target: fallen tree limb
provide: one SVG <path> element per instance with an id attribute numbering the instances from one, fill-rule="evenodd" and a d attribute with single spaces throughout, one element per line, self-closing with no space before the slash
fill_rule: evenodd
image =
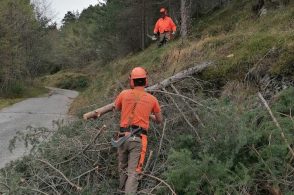
<path id="1" fill-rule="evenodd" d="M 213 64 L 212 62 L 204 62 L 199 64 L 198 64 L 191 68 L 185 70 L 178 73 L 173 76 L 166 79 L 161 82 L 154 85 L 146 88 L 146 91 L 153 92 L 157 92 L 161 89 L 166 87 L 174 83 L 192 75 L 198 73 L 202 71 Z M 101 116 L 113 110 L 115 106 L 114 107 L 114 103 L 112 103 L 107 105 L 90 112 L 87 113 L 83 115 L 84 120 L 87 120 L 91 118 L 96 118 Z"/>
<path id="2" fill-rule="evenodd" d="M 196 135 L 200 142 L 201 139 L 196 128 L 194 127 L 186 116 L 181 109 L 172 96 L 170 94 L 168 95 L 171 100 L 184 119 L 188 125 L 192 128 Z M 164 88 L 163 87 L 163 91 L 168 93 L 168 91 Z"/>
<path id="3" fill-rule="evenodd" d="M 106 128 L 106 125 L 103 125 L 99 130 L 98 132 L 92 141 L 83 149 L 82 153 L 83 153 L 90 148 L 91 145 L 95 143 L 95 142 L 101 134 Z"/>
<path id="4" fill-rule="evenodd" d="M 0 185 L 2 185 L 8 189 L 10 192 L 11 189 L 7 184 L 0 182 Z"/>
<path id="5" fill-rule="evenodd" d="M 151 161 L 153 155 L 153 151 L 151 150 L 148 157 L 145 167 L 143 172 L 146 172 L 147 171 Z"/>
<path id="6" fill-rule="evenodd" d="M 258 92 L 258 95 L 261 100 L 266 108 L 275 124 L 280 131 L 281 132 L 281 136 L 283 140 L 288 148 L 292 156 L 293 158 L 294 156 L 294 152 L 289 143 L 285 135 L 284 131 L 280 125 L 276 118 L 272 112 L 267 102 L 264 98 L 260 92 Z"/>
<path id="7" fill-rule="evenodd" d="M 62 162 L 61 162 L 56 165 L 60 165 L 71 161 L 78 157 L 78 156 L 88 150 L 92 144 L 96 143 L 95 142 L 99 137 L 106 127 L 106 125 L 103 125 L 99 130 L 98 132 L 92 141 L 80 152 L 71 158 Z"/>
<path id="8" fill-rule="evenodd" d="M 195 111 L 193 111 L 193 109 L 187 101 L 182 97 L 183 102 L 185 103 L 188 108 L 192 110 L 193 112 L 192 112 L 194 116 L 198 121 L 202 127 L 206 127 L 205 126 L 198 115 Z M 172 84 L 171 85 L 172 89 L 174 90 L 176 94 L 180 95 L 180 94 L 176 87 Z"/>
<path id="9" fill-rule="evenodd" d="M 28 190 L 33 192 L 37 192 L 37 193 L 45 195 L 49 195 L 49 194 L 37 189 L 30 188 L 20 187 L 20 188 L 24 190 Z"/>
<path id="10" fill-rule="evenodd" d="M 159 90 L 159 89 L 164 88 L 172 84 L 194 74 L 198 73 L 202 71 L 213 64 L 212 62 L 205 62 L 198 64 L 193 67 L 180 72 L 171 77 L 168 78 L 159 83 L 154 85 L 147 88 L 146 87 L 146 91 Z"/>
<path id="11" fill-rule="evenodd" d="M 80 178 L 85 175 L 94 171 L 98 171 L 99 166 L 96 166 L 96 167 L 83 173 L 80 175 L 72 179 L 73 180 L 75 180 Z"/>
<path id="12" fill-rule="evenodd" d="M 113 110 L 115 106 L 114 103 L 110 103 L 112 104 L 109 104 L 100 108 L 97 109 L 93 111 L 87 113 L 83 115 L 84 120 L 86 120 L 92 118 L 96 118 L 102 116 L 104 114 Z"/>
<path id="13" fill-rule="evenodd" d="M 79 191 L 83 190 L 82 189 L 81 187 L 71 182 L 63 173 L 48 162 L 44 160 L 38 159 L 37 160 L 47 165 L 61 175 L 70 185 Z"/>
<path id="14" fill-rule="evenodd" d="M 164 121 L 164 122 L 162 134 L 159 145 L 158 151 L 155 159 L 154 162 L 151 172 L 151 175 L 154 171 L 154 169 L 156 165 L 158 157 L 159 157 L 161 150 L 164 137 L 166 128 L 167 120 Z"/>
<path id="15" fill-rule="evenodd" d="M 168 183 L 161 179 L 155 176 L 148 174 L 142 173 L 142 175 L 152 178 L 158 181 L 159 181 L 167 186 L 172 193 L 172 195 L 176 195 L 176 193 Z"/>

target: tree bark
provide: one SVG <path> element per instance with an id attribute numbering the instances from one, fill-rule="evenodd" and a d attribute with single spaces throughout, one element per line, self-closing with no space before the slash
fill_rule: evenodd
<path id="1" fill-rule="evenodd" d="M 162 88 L 164 88 L 170 85 L 171 84 L 183 79 L 194 74 L 202 71 L 209 66 L 210 66 L 214 63 L 210 62 L 204 62 L 199 64 L 198 64 L 193 67 L 180 72 L 173 76 L 166 79 L 159 83 L 154 85 L 147 88 L 146 87 L 146 91 L 158 90 Z"/>
<path id="2" fill-rule="evenodd" d="M 180 30 L 181 36 L 182 38 L 186 38 L 188 33 L 188 27 L 189 13 L 187 4 L 187 0 L 181 0 L 181 32 Z"/>
<path id="3" fill-rule="evenodd" d="M 142 9 L 141 24 L 141 47 L 143 51 L 145 48 L 145 38 L 146 34 L 145 25 L 146 27 L 145 22 L 146 24 L 145 19 L 146 21 L 145 17 L 146 19 L 145 6 L 146 8 L 145 4 L 145 0 L 142 0 Z"/>

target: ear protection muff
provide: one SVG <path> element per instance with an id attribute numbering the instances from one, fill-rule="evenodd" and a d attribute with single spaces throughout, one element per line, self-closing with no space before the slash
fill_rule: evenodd
<path id="1" fill-rule="evenodd" d="M 129 80 L 130 88 L 133 89 L 134 89 L 134 81 L 131 77 L 131 73 L 129 76 Z"/>

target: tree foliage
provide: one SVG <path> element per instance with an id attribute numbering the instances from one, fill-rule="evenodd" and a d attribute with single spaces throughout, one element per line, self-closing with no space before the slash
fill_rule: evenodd
<path id="1" fill-rule="evenodd" d="M 47 71 L 50 65 L 51 44 L 48 36 L 50 32 L 57 29 L 47 27 L 49 21 L 48 18 L 42 17 L 36 17 L 33 5 L 31 5 L 29 0 L 20 1 L 12 0 L 2 0 L 0 3 L 0 64 L 1 62 L 0 71 L 0 92 L 1 96 L 20 95 L 25 84 L 30 82 L 33 78 Z"/>

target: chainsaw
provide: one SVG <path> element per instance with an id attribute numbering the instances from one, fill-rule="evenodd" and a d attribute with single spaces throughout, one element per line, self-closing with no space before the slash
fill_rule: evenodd
<path id="1" fill-rule="evenodd" d="M 151 39 L 152 41 L 156 41 L 158 39 L 155 35 L 151 36 L 152 35 L 147 34 L 147 37 Z"/>
<path id="2" fill-rule="evenodd" d="M 120 147 L 121 145 L 131 137 L 137 133 L 142 129 L 140 127 L 138 128 L 133 131 L 132 131 L 128 134 L 116 140 L 112 138 L 111 141 L 112 146 L 116 148 Z"/>

